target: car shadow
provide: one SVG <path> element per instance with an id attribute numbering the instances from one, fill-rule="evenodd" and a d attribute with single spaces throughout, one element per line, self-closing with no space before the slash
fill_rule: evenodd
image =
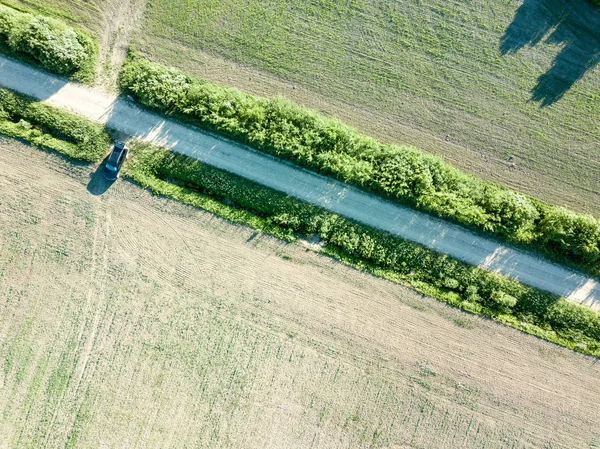
<path id="1" fill-rule="evenodd" d="M 112 186 L 115 181 L 106 179 L 103 174 L 104 166 L 108 157 L 108 155 L 90 176 L 90 180 L 88 183 L 86 188 L 88 192 L 95 196 L 99 196 L 103 194 Z"/>

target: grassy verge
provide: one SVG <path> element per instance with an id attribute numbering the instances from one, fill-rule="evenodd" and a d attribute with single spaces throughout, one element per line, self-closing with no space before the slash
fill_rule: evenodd
<path id="1" fill-rule="evenodd" d="M 38 147 L 53 150 L 72 158 L 90 162 L 98 161 L 107 151 L 111 143 L 111 139 L 105 128 L 101 125 L 75 115 L 34 100 L 25 96 L 6 89 L 0 88 L 0 133 L 12 137 L 22 139 Z"/>
<path id="2" fill-rule="evenodd" d="M 566 209 L 553 206 L 498 185 L 475 178 L 458 170 L 436 157 L 425 154 L 411 147 L 382 144 L 335 120 L 327 118 L 281 98 L 269 99 L 250 95 L 187 76 L 179 71 L 133 56 L 125 66 L 121 76 L 121 86 L 147 106 L 250 145 L 260 150 L 291 161 L 433 214 L 539 252 L 564 262 L 568 262 L 594 274 L 600 274 L 600 224 L 593 216 L 576 214 Z"/>
<path id="3" fill-rule="evenodd" d="M 292 240 L 298 235 L 312 236 L 316 234 L 325 245 L 323 252 L 343 262 L 376 275 L 411 286 L 421 292 L 473 313 L 479 314 L 556 343 L 584 353 L 600 356 L 600 315 L 588 308 L 509 279 L 460 262 L 448 256 L 357 223 L 239 177 L 203 164 L 194 159 L 140 142 L 131 145 L 133 156 L 124 169 L 124 174 L 155 193 L 171 197 L 186 203 L 203 208 L 236 222 L 251 226 L 276 236 Z"/>
<path id="4" fill-rule="evenodd" d="M 98 54 L 98 41 L 84 30 L 70 27 L 60 20 L 41 15 L 36 15 L 14 9 L 4 5 L 0 4 L 0 52 L 17 57 L 40 66 L 52 72 L 62 75 L 69 76 L 80 81 L 88 82 L 94 80 Z"/>

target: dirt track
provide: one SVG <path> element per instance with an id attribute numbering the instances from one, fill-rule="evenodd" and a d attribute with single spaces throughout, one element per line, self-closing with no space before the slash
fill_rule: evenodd
<path id="1" fill-rule="evenodd" d="M 0 447 L 89 448 L 111 447 L 352 448 L 366 447 L 413 448 L 590 448 L 599 441 L 600 366 L 597 361 L 494 323 L 461 312 L 399 286 L 350 269 L 330 259 L 228 223 L 209 214 L 149 194 L 126 182 L 116 182 L 102 197 L 89 194 L 90 169 L 16 143 L 0 140 L 0 337 Z"/>
<path id="2" fill-rule="evenodd" d="M 99 80 L 107 89 L 116 89 L 118 74 L 122 64 L 126 57 L 132 34 L 136 32 L 138 28 L 146 6 L 146 0 L 109 0 L 103 6 L 103 19 L 104 23 L 98 32 L 100 43 L 100 51 L 98 69 Z"/>
<path id="3" fill-rule="evenodd" d="M 550 291 L 600 310 L 600 285 L 597 280 L 581 275 L 520 251 L 511 249 L 428 215 L 385 201 L 339 182 L 315 174 L 223 139 L 214 137 L 194 128 L 184 126 L 138 108 L 113 96 L 80 85 L 68 84 L 63 80 L 0 56 L 0 85 L 46 100 L 53 105 L 66 108 L 93 120 L 99 121 L 118 131 L 163 145 L 211 164 L 343 215 L 451 255 L 473 265 L 481 266 L 517 279 L 527 284 Z"/>

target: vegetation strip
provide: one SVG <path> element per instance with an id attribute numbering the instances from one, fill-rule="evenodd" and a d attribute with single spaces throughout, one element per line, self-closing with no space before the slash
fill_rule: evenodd
<path id="1" fill-rule="evenodd" d="M 482 269 L 470 266 L 448 256 L 383 232 L 368 227 L 227 172 L 209 166 L 189 157 L 144 143 L 138 142 L 132 145 L 133 158 L 129 160 L 123 174 L 155 192 L 197 207 L 201 207 L 231 220 L 251 226 L 287 240 L 294 240 L 296 235 L 317 236 L 325 245 L 323 252 L 341 261 L 379 276 L 410 285 L 418 290 L 462 309 L 488 317 L 542 338 L 591 355 L 600 356 L 600 314 L 588 308 Z"/>
<path id="2" fill-rule="evenodd" d="M 6 89 L 0 88 L 0 133 L 16 138 L 22 139 L 38 147 L 54 150 L 62 154 L 75 159 L 91 162 L 98 161 L 106 152 L 111 144 L 111 139 L 105 128 L 101 125 L 67 112 Z"/>
<path id="3" fill-rule="evenodd" d="M 142 143 L 135 143 L 132 147 L 133 157 L 124 168 L 124 174 L 154 192 L 207 210 L 232 221 L 241 223 L 288 241 L 296 240 L 298 235 L 317 235 L 325 245 L 323 252 L 360 269 L 402 283 L 470 312 L 480 314 L 583 353 L 600 356 L 600 315 L 588 308 L 490 272 L 464 264 L 448 256 L 378 230 L 373 229 L 227 172 L 209 166 L 183 155 Z M 67 156 L 86 161 L 98 161 L 110 146 L 110 137 L 103 126 L 4 89 L 0 89 L 0 133 L 25 140 L 39 147 L 52 149 Z"/>
<path id="4" fill-rule="evenodd" d="M 445 163 L 439 158 L 425 154 L 411 147 L 382 144 L 335 120 L 324 117 L 281 98 L 269 99 L 254 96 L 187 76 L 176 69 L 166 67 L 132 55 L 121 73 L 121 87 L 146 106 L 227 136 L 256 148 L 367 189 L 477 230 L 489 233 L 562 261 L 567 261 L 596 275 L 600 274 L 600 224 L 593 216 L 576 214 L 566 209 L 550 205 L 500 186 L 474 178 Z"/>
<path id="5" fill-rule="evenodd" d="M 465 172 L 547 201 L 600 218 L 600 130 L 595 119 L 600 113 L 600 98 L 597 94 L 600 77 L 595 56 L 600 45 L 600 10 L 589 5 L 586 0 L 564 0 L 507 2 L 500 0 L 447 1 L 443 0 L 389 2 L 385 0 L 294 2 L 287 0 L 219 0 L 198 3 L 185 0 L 153 0 L 148 3 L 143 29 L 136 35 L 135 48 L 155 61 L 177 67 L 187 73 L 270 98 L 280 94 L 310 108 L 325 112 L 387 142 L 409 143 L 430 153 L 441 155 Z"/>
<path id="6" fill-rule="evenodd" d="M 63 22 L 49 17 L 22 12 L 4 5 L 0 4 L 0 52 L 15 56 L 38 65 L 52 72 L 62 75 L 70 76 L 80 81 L 93 81 L 98 55 L 98 42 L 87 31 L 70 27 Z"/>
<path id="7" fill-rule="evenodd" d="M 212 167 L 183 155 L 142 143 L 132 145 L 133 157 L 123 173 L 154 192 L 210 211 L 233 221 L 242 223 L 289 241 L 295 240 L 297 235 L 318 236 L 325 245 L 323 252 L 353 266 L 392 280 L 410 285 L 420 291 L 470 312 L 480 314 L 551 341 L 587 354 L 600 356 L 600 314 L 586 307 L 482 269 L 470 266 L 417 244 L 368 227 L 227 172 Z M 110 137 L 103 126 L 7 90 L 0 88 L 0 132 L 81 160 L 98 161 L 109 147 Z"/>

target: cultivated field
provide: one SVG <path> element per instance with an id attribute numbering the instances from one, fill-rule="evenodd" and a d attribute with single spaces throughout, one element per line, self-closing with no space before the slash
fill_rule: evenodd
<path id="1" fill-rule="evenodd" d="M 85 165 L 74 165 L 54 156 L 7 140 L 0 141 L 0 351 L 0 448 L 194 447 L 453 448 L 588 448 L 600 445 L 598 406 L 600 395 L 600 368 L 594 360 L 509 329 L 459 312 L 399 286 L 357 272 L 296 245 L 288 245 L 182 205 L 152 196 L 127 182 L 118 182 L 107 190 Z"/>
<path id="2" fill-rule="evenodd" d="M 145 23 L 138 35 L 138 47 L 155 59 L 221 83 L 255 93 L 270 95 L 280 93 L 301 103 L 336 116 L 385 141 L 411 143 L 430 152 L 440 154 L 460 168 L 547 200 L 579 210 L 600 214 L 600 153 L 597 146 L 600 134 L 595 118 L 600 112 L 599 82 L 600 38 L 600 11 L 584 0 L 462 1 L 429 0 L 424 2 L 377 0 L 291 2 L 287 0 L 248 1 L 154 0 L 148 4 Z"/>

